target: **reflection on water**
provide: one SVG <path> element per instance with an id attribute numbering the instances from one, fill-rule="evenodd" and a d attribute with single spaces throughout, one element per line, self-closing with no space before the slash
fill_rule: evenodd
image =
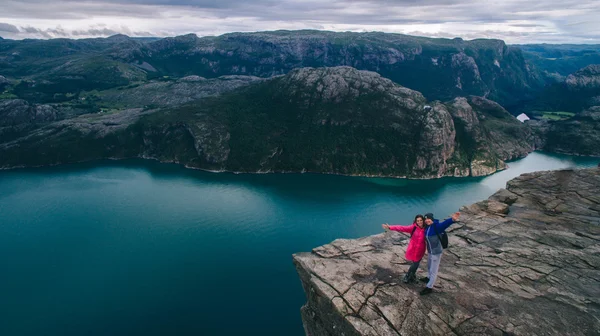
<path id="1" fill-rule="evenodd" d="M 186 169 L 179 166 L 139 160 L 80 164 L 36 169 L 24 169 L 0 172 L 0 295 L 3 303 L 0 307 L 0 335 L 165 335 L 238 335 L 242 334 L 303 335 L 299 309 L 305 300 L 297 275 L 291 262 L 291 253 L 308 250 L 338 238 L 353 238 L 381 232 L 380 223 L 408 223 L 416 213 L 432 212 L 442 218 L 464 205 L 487 198 L 510 179 L 522 173 L 540 170 L 597 166 L 599 159 L 533 153 L 526 158 L 511 163 L 506 171 L 482 178 L 447 178 L 435 180 L 378 179 L 311 174 L 291 174 L 269 175 L 214 173 Z"/>

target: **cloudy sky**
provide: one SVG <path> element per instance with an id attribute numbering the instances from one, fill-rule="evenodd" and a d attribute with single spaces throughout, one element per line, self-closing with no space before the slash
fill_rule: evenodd
<path id="1" fill-rule="evenodd" d="M 76 0 L 0 0 L 0 36 L 11 39 L 68 37 L 77 38 L 109 36 L 118 33 L 134 36 L 172 36 L 194 33 L 200 36 L 217 35 L 229 32 L 242 32 L 285 29 L 312 29 L 342 31 L 382 31 L 434 37 L 499 38 L 511 43 L 600 43 L 600 0 L 419 0 Z"/>

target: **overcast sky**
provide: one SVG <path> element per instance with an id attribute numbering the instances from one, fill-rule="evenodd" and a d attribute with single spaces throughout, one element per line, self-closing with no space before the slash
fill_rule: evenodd
<path id="1" fill-rule="evenodd" d="M 278 0 L 79 0 L 75 1 L 39 0 L 0 0 L 0 36 L 13 39 L 67 37 L 76 38 L 109 36 L 118 33 L 134 36 L 172 36 L 194 33 L 200 36 L 217 35 L 229 32 L 245 32 L 284 29 L 312 29 L 342 31 L 381 31 L 435 37 L 498 38 L 510 43 L 600 43 L 600 0 L 494 0 Z"/>

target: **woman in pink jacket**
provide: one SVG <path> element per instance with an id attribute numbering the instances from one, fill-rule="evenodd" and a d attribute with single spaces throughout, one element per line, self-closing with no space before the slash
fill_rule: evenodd
<path id="1" fill-rule="evenodd" d="M 413 224 L 408 226 L 394 225 L 382 224 L 383 229 L 397 231 L 412 234 L 405 254 L 405 258 L 410 261 L 412 261 L 412 264 L 402 280 L 405 283 L 412 282 L 416 282 L 416 272 L 424 255 L 426 250 L 424 217 L 420 214 L 415 217 Z"/>

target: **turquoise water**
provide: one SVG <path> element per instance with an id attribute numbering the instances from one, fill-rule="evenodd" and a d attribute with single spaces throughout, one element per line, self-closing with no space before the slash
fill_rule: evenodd
<path id="1" fill-rule="evenodd" d="M 304 335 L 298 308 L 306 301 L 291 258 L 293 252 L 305 251 L 338 238 L 352 238 L 378 233 L 382 222 L 408 223 L 415 214 L 433 211 L 440 219 L 464 205 L 487 198 L 511 178 L 525 172 L 573 167 L 597 166 L 600 159 L 534 153 L 524 159 L 510 163 L 510 169 L 485 178 L 450 178 L 426 181 L 363 178 L 308 174 L 262 175 L 215 174 L 141 160 L 82 164 L 47 168 L 0 171 L 0 335 Z"/>

